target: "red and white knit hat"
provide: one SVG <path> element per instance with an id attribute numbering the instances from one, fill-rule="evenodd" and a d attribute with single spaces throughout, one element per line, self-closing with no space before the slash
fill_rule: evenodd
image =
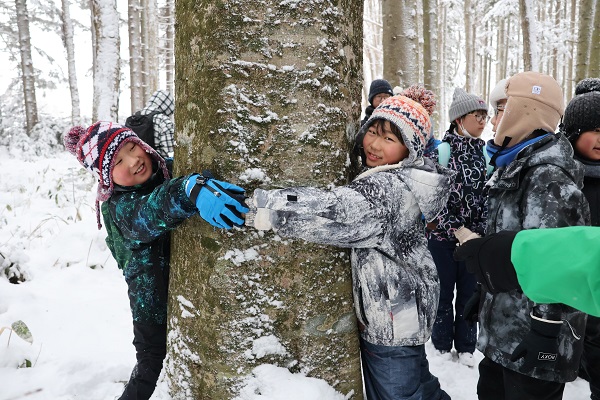
<path id="1" fill-rule="evenodd" d="M 98 186 L 96 200 L 96 209 L 99 228 L 101 228 L 99 208 L 99 202 L 108 200 L 114 191 L 114 183 L 112 177 L 112 172 L 115 160 L 115 156 L 126 143 L 133 142 L 144 149 L 158 164 L 167 179 L 169 176 L 165 161 L 157 152 L 144 142 L 129 128 L 112 122 L 104 121 L 99 121 L 87 128 L 80 126 L 74 126 L 63 138 L 65 147 L 70 153 L 76 156 L 81 165 L 95 176 L 98 180 Z"/>

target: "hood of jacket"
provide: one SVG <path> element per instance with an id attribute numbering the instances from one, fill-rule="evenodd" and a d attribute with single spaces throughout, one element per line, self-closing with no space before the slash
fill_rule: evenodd
<path id="1" fill-rule="evenodd" d="M 561 134 L 551 134 L 538 141 L 520 151 L 515 160 L 505 167 L 498 170 L 488 184 L 503 189 L 516 189 L 519 185 L 519 180 L 521 172 L 525 169 L 530 169 L 540 165 L 554 165 L 561 168 L 572 178 L 574 182 L 581 182 L 583 178 L 584 170 L 581 164 L 573 159 L 573 149 L 567 139 Z"/>
<path id="2" fill-rule="evenodd" d="M 151 112 L 158 111 L 163 114 L 169 116 L 173 115 L 175 106 L 173 97 L 171 93 L 167 91 L 163 90 L 156 90 L 150 98 L 148 102 L 142 111 L 142 114 L 148 114 Z"/>
<path id="3" fill-rule="evenodd" d="M 416 166 L 414 162 L 408 162 L 404 160 L 397 164 L 380 166 L 367 169 L 354 179 L 359 180 L 378 172 L 382 172 L 386 171 L 394 174 L 408 186 L 426 220 L 431 221 L 439 214 L 447 202 L 450 191 L 450 185 L 456 173 L 448 168 L 443 167 L 429 159 L 422 157 L 422 163 Z"/>

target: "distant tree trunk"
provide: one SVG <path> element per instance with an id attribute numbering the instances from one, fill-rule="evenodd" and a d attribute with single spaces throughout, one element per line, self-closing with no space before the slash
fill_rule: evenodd
<path id="1" fill-rule="evenodd" d="M 523 51 L 524 71 L 539 71 L 539 62 L 536 49 L 536 24 L 535 11 L 533 5 L 530 0 L 519 0 L 519 6 L 520 18 L 523 41 Z"/>
<path id="2" fill-rule="evenodd" d="M 358 124 L 362 61 L 362 0 L 334 2 L 328 0 L 311 3 L 311 7 L 297 7 L 297 3 L 272 0 L 245 2 L 234 0 L 205 1 L 200 6 L 196 0 L 178 0 L 176 4 L 176 134 L 175 175 L 208 168 L 220 179 L 239 183 L 251 192 L 257 186 L 309 185 L 322 187 L 346 183 L 348 152 Z M 344 250 L 281 239 L 272 233 L 261 234 L 249 228 L 223 232 L 194 217 L 175 232 L 172 249 L 169 309 L 169 352 L 166 369 L 174 399 L 232 399 L 238 394 L 244 378 L 259 364 L 273 364 L 325 380 L 343 394 L 354 392 L 354 398 L 363 399 L 356 324 L 352 305 L 350 267 Z M 260 338 L 278 342 L 287 353 L 259 354 L 253 347 Z"/>
<path id="3" fill-rule="evenodd" d="M 73 37 L 73 23 L 70 16 L 70 9 L 69 0 L 62 0 L 62 15 L 63 41 L 67 55 L 69 84 L 71 96 L 71 121 L 73 125 L 79 125 L 81 121 L 79 92 L 78 88 L 75 61 L 75 55 Z"/>
<path id="4" fill-rule="evenodd" d="M 158 89 L 158 76 L 159 66 L 158 57 L 159 37 L 158 32 L 159 20 L 158 16 L 159 16 L 156 0 L 144 0 L 145 4 L 146 30 L 147 36 L 144 48 L 147 49 L 147 59 L 146 72 L 148 88 L 148 97 L 146 100 Z"/>
<path id="5" fill-rule="evenodd" d="M 383 48 L 383 77 L 395 86 L 397 85 L 403 88 L 407 87 L 418 82 L 419 76 L 419 63 L 414 60 L 418 60 L 418 41 L 416 18 L 416 11 L 417 7 L 416 0 L 382 0 L 382 10 L 383 32 L 382 42 Z"/>
<path id="6" fill-rule="evenodd" d="M 437 123 L 435 134 L 436 138 L 440 138 L 447 122 L 446 94 L 445 90 L 446 84 L 446 38 L 445 31 L 447 27 L 447 12 L 445 3 L 441 2 L 438 2 L 439 18 L 437 27 L 438 37 L 438 50 L 437 52 L 439 57 L 438 90 L 437 94 L 438 98 L 437 108 L 439 117 Z"/>
<path id="7" fill-rule="evenodd" d="M 593 14 L 594 4 L 598 0 L 579 0 L 579 15 L 578 19 L 579 23 L 578 30 L 577 46 L 575 82 L 578 82 L 582 79 L 588 76 L 590 51 L 591 43 L 592 29 L 590 29 L 593 25 Z"/>
<path id="8" fill-rule="evenodd" d="M 118 109 L 120 74 L 120 63 L 119 48 L 120 44 L 119 29 L 119 15 L 116 8 L 116 0 L 91 0 L 92 24 L 93 36 L 95 40 L 95 54 L 93 108 L 92 116 L 93 120 L 103 120 L 118 121 Z"/>
<path id="9" fill-rule="evenodd" d="M 371 82 L 375 79 L 382 78 L 383 74 L 382 47 L 382 17 L 381 4 L 380 0 L 366 0 L 364 4 L 363 29 L 364 33 L 363 48 L 363 74 L 362 101 L 361 110 L 367 106 L 369 87 Z"/>
<path id="10" fill-rule="evenodd" d="M 594 22 L 591 37 L 590 54 L 589 61 L 588 77 L 600 77 L 600 0 L 596 0 L 595 5 Z"/>
<path id="11" fill-rule="evenodd" d="M 424 86 L 439 95 L 440 90 L 437 75 L 439 73 L 438 60 L 438 45 L 437 24 L 438 20 L 437 9 L 437 0 L 423 0 L 423 52 Z M 437 108 L 433 116 L 433 121 L 435 126 L 439 125 L 439 116 L 440 110 Z"/>
<path id="12" fill-rule="evenodd" d="M 474 60 L 472 56 L 472 16 L 473 12 L 471 4 L 471 0 L 464 0 L 464 20 L 465 42 L 464 50 L 465 52 L 465 89 L 468 93 L 472 91 L 472 78 L 474 66 Z"/>
<path id="13" fill-rule="evenodd" d="M 167 0 L 164 8 L 165 22 L 165 38 L 164 53 L 166 77 L 166 89 L 173 94 L 175 93 L 174 88 L 174 0 Z"/>
<path id="14" fill-rule="evenodd" d="M 158 20 L 156 10 L 156 0 L 141 0 L 141 15 L 140 19 L 141 33 L 142 74 L 144 99 L 144 103 L 149 99 L 152 94 L 158 87 L 157 41 L 158 37 Z"/>
<path id="15" fill-rule="evenodd" d="M 144 97 L 142 71 L 141 39 L 140 28 L 141 23 L 140 18 L 140 8 L 139 0 L 128 0 L 128 26 L 129 48 L 130 89 L 131 91 L 131 109 L 132 113 L 142 109 L 144 106 Z"/>
<path id="16" fill-rule="evenodd" d="M 38 123 L 38 118 L 35 83 L 35 75 L 32 58 L 31 49 L 31 40 L 29 28 L 29 18 L 26 0 L 15 0 L 15 5 L 16 11 L 19 42 L 19 46 L 21 62 L 21 72 L 26 118 L 26 130 L 29 135 L 33 128 Z"/>
<path id="17" fill-rule="evenodd" d="M 567 101 L 572 97 L 573 93 L 574 73 L 573 75 L 574 65 L 575 51 L 574 34 L 576 26 L 576 10 L 577 0 L 571 0 L 570 17 L 570 23 L 569 25 L 570 31 L 573 35 L 569 46 L 570 52 L 571 57 L 568 58 L 567 86 L 566 95 L 567 93 Z"/>

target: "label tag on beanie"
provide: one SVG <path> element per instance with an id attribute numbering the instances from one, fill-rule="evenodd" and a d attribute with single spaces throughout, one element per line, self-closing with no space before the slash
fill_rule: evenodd
<path id="1" fill-rule="evenodd" d="M 537 95 L 541 94 L 541 88 L 542 90 L 541 86 L 533 86 L 532 90 L 532 94 L 536 94 Z"/>

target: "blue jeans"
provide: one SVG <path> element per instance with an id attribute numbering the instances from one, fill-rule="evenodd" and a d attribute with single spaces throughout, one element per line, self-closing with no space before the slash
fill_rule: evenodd
<path id="1" fill-rule="evenodd" d="M 461 353 L 465 352 L 474 353 L 477 337 L 477 328 L 475 324 L 464 320 L 463 313 L 465 305 L 476 289 L 476 277 L 467 271 L 465 263 L 454 260 L 453 255 L 456 246 L 455 242 L 428 240 L 428 247 L 437 268 L 440 284 L 440 297 L 436 319 L 432 332 L 432 342 L 437 350 L 450 351 L 453 345 L 457 352 Z M 456 299 L 454 302 L 454 294 L 456 286 Z"/>
<path id="2" fill-rule="evenodd" d="M 412 346 L 383 346 L 370 343 L 361 338 L 361 357 L 366 398 L 372 400 L 449 400 L 450 396 L 441 389 L 438 379 L 430 373 L 424 345 Z"/>

